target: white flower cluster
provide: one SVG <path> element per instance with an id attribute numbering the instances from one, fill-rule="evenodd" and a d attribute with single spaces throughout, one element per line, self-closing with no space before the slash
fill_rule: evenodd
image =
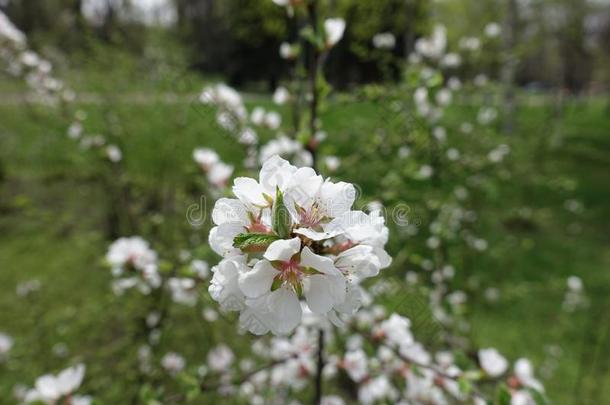
<path id="1" fill-rule="evenodd" d="M 247 111 L 244 105 L 240 94 L 232 88 L 224 84 L 221 83 L 204 88 L 200 96 L 200 101 L 204 104 L 213 104 L 220 108 L 217 113 L 217 121 L 219 125 L 228 130 L 232 130 L 238 127 L 240 123 L 247 119 Z"/>
<path id="2" fill-rule="evenodd" d="M 340 380 L 342 386 L 346 386 L 346 380 L 351 381 L 359 403 L 366 404 L 382 403 L 443 405 L 451 403 L 474 403 L 478 405 L 486 403 L 482 393 L 476 389 L 464 390 L 463 383 L 474 387 L 478 382 L 506 381 L 513 404 L 533 404 L 532 391 L 544 393 L 543 385 L 534 377 L 532 364 L 526 359 L 522 358 L 515 363 L 513 373 L 508 373 L 509 362 L 494 349 L 484 349 L 479 352 L 479 364 L 472 362 L 459 366 L 457 359 L 452 352 L 444 350 L 431 352 L 413 338 L 410 319 L 394 313 L 387 317 L 384 308 L 377 306 L 368 306 L 349 319 L 345 327 L 326 333 L 325 342 L 328 351 L 322 371 L 323 380 Z M 253 359 L 245 358 L 238 363 L 228 346 L 220 345 L 209 352 L 205 377 L 204 384 L 218 379 L 217 389 L 219 393 L 246 398 L 252 404 L 264 404 L 271 386 L 275 402 L 287 401 L 308 387 L 317 370 L 318 335 L 317 330 L 309 321 L 316 317 L 309 314 L 291 337 L 275 337 L 269 341 L 259 340 L 252 345 L 252 356 L 266 361 L 269 366 L 256 370 Z M 351 403 L 337 395 L 322 398 L 323 404 L 342 404 Z M 246 375 L 245 380 L 235 379 L 240 372 Z"/>
<path id="3" fill-rule="evenodd" d="M 390 32 L 382 32 L 384 33 L 379 33 L 373 36 L 372 41 L 374 47 L 378 49 L 382 49 L 389 50 L 395 48 L 396 39 L 394 35 Z"/>
<path id="4" fill-rule="evenodd" d="M 66 101 L 70 101 L 74 99 L 74 92 L 66 88 L 63 82 L 52 76 L 52 64 L 40 56 L 39 54 L 28 48 L 26 36 L 18 29 L 2 11 L 0 11 L 0 61 L 2 61 L 5 69 L 12 75 L 24 78 L 28 86 L 32 89 L 39 100 L 46 103 L 53 104 L 60 100 Z"/>
<path id="5" fill-rule="evenodd" d="M 92 399 L 88 396 L 73 395 L 80 386 L 84 377 L 85 371 L 85 367 L 82 363 L 75 366 L 64 370 L 57 375 L 47 374 L 42 376 L 37 379 L 33 388 L 26 391 L 21 399 L 25 403 L 39 403 L 50 404 L 65 403 L 59 401 L 63 401 L 72 405 L 89 405 Z"/>
<path id="6" fill-rule="evenodd" d="M 253 127 L 258 127 L 273 131 L 278 130 L 282 122 L 282 116 L 277 111 L 267 111 L 264 107 L 254 107 L 250 115 L 244 104 L 241 95 L 234 89 L 224 84 L 216 84 L 205 88 L 200 96 L 200 101 L 205 104 L 213 104 L 218 108 L 216 119 L 219 125 L 233 134 L 239 143 L 245 146 L 247 155 L 244 165 L 249 168 L 255 167 L 259 160 L 257 147 L 259 142 L 259 136 Z M 273 139 L 265 150 L 277 150 L 277 154 L 305 153 L 302 145 L 292 140 L 288 146 L 284 140 L 278 143 Z M 275 103 L 279 105 L 286 103 L 291 97 L 286 87 L 279 87 L 274 94 L 273 98 Z M 225 165 L 221 173 L 230 176 Z"/>
<path id="7" fill-rule="evenodd" d="M 314 313 L 326 317 L 337 324 L 341 324 L 340 314 L 353 314 L 360 306 L 361 292 L 358 284 L 363 279 L 377 275 L 379 270 L 389 266 L 391 259 L 384 249 L 388 236 L 388 230 L 379 212 L 370 214 L 351 210 L 356 194 L 353 185 L 343 182 L 335 183 L 325 180 L 309 167 L 297 168 L 278 156 L 274 156 L 264 163 L 258 180 L 243 177 L 235 179 L 233 189 L 236 199 L 222 198 L 216 202 L 212 215 L 215 226 L 210 232 L 209 239 L 210 246 L 225 259 L 212 269 L 214 274 L 209 290 L 212 298 L 218 302 L 223 310 L 240 311 L 240 327 L 256 334 L 288 334 L 300 324 L 303 311 L 300 301 L 304 297 L 307 307 Z"/>
<path id="8" fill-rule="evenodd" d="M 313 159 L 311 153 L 303 148 L 302 143 L 283 135 L 271 140 L 261 148 L 259 159 L 261 165 L 266 161 L 275 155 L 281 156 L 298 166 L 311 166 L 313 163 Z"/>
<path id="9" fill-rule="evenodd" d="M 120 148 L 115 144 L 109 144 L 107 138 L 100 134 L 87 134 L 85 130 L 84 122 L 88 116 L 84 111 L 80 110 L 75 113 L 73 121 L 67 130 L 67 135 L 70 139 L 79 141 L 79 147 L 85 150 L 94 149 L 100 149 L 103 157 L 113 163 L 117 163 L 121 161 L 123 157 L 123 154 Z"/>
<path id="10" fill-rule="evenodd" d="M 112 274 L 116 279 L 113 283 L 112 287 L 115 294 L 119 295 L 123 293 L 127 290 L 136 287 L 142 294 L 149 294 L 151 290 L 160 287 L 161 283 L 161 277 L 158 271 L 158 260 L 156 252 L 150 248 L 149 244 L 145 240 L 138 236 L 120 238 L 111 244 L 106 255 L 106 260 L 112 268 Z"/>
<path id="11" fill-rule="evenodd" d="M 446 28 L 441 25 L 436 25 L 433 30 L 431 36 L 418 39 L 415 44 L 415 50 L 420 56 L 435 59 L 441 58 L 444 54 L 447 44 L 447 39 Z"/>
<path id="12" fill-rule="evenodd" d="M 223 162 L 215 151 L 207 148 L 198 148 L 193 151 L 193 159 L 207 175 L 208 182 L 215 187 L 220 188 L 224 188 L 233 173 L 234 167 Z"/>
<path id="13" fill-rule="evenodd" d="M 0 39 L 14 43 L 18 45 L 25 46 L 26 42 L 26 37 L 10 20 L 1 10 L 0 13 Z"/>

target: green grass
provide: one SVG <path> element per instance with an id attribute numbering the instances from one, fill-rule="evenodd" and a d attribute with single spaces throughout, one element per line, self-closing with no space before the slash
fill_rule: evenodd
<path id="1" fill-rule="evenodd" d="M 89 114 L 85 125 L 90 132 L 108 134 L 120 142 L 124 152 L 124 177 L 119 177 L 65 136 L 66 118 L 58 111 L 35 106 L 0 106 L 0 161 L 5 175 L 0 187 L 0 328 L 14 337 L 16 344 L 6 371 L 0 373 L 0 392 L 10 392 L 16 383 L 31 384 L 37 375 L 64 367 L 69 359 L 86 361 L 88 367 L 85 391 L 109 404 L 136 395 L 134 340 L 142 315 L 143 298 L 116 299 L 109 290 L 110 276 L 101 263 L 108 241 L 107 222 L 118 180 L 128 184 L 136 219 L 121 229 L 122 234 L 140 233 L 150 239 L 164 258 L 175 260 L 179 248 L 194 248 L 197 255 L 213 262 L 218 259 L 205 248 L 206 229 L 191 231 L 183 214 L 204 189 L 190 157 L 194 146 L 214 147 L 225 160 L 239 165 L 244 152 L 213 123 L 213 112 L 194 103 L 130 104 L 109 97 L 107 103 L 79 106 Z M 512 358 L 523 355 L 532 358 L 538 366 L 545 362 L 545 345 L 556 345 L 563 349 L 551 378 L 544 382 L 553 403 L 602 403 L 610 394 L 609 337 L 610 313 L 610 261 L 608 228 L 610 215 L 608 179 L 610 140 L 610 115 L 604 102 L 569 102 L 562 113 L 552 119 L 553 109 L 545 105 L 519 108 L 517 131 L 512 136 L 492 135 L 491 143 L 505 142 L 511 144 L 510 178 L 494 181 L 477 199 L 481 216 L 480 231 L 492 246 L 486 254 L 474 256 L 458 267 L 458 286 L 475 276 L 483 285 L 499 287 L 502 299 L 492 305 L 479 294 L 472 295 L 469 310 L 472 337 L 479 346 L 493 346 Z M 402 168 L 394 158 L 401 134 L 386 117 L 388 107 L 382 103 L 358 101 L 332 103 L 322 117 L 330 137 L 324 151 L 342 156 L 357 155 L 346 159 L 336 177 L 359 184 L 366 199 L 378 196 L 393 203 L 405 200 L 417 208 L 427 190 L 417 183 L 395 180 Z M 180 349 L 193 368 L 204 362 L 210 341 L 223 341 L 235 328 L 232 318 L 212 326 L 200 319 L 199 310 L 172 307 L 173 315 L 161 345 L 163 350 Z M 590 301 L 590 309 L 567 315 L 560 310 L 568 275 L 581 275 Z M 16 297 L 15 290 L 20 281 L 40 279 L 42 289 L 28 297 Z M 418 243 L 393 234 L 389 252 L 395 257 Z M 506 225 L 517 209 L 527 207 L 532 213 L 526 228 Z M 581 200 L 586 208 L 580 216 L 569 212 L 563 206 L 567 197 Z M 247 352 L 250 343 L 247 337 L 235 337 L 235 350 Z M 460 120 L 467 112 L 467 107 L 452 110 L 451 119 Z M 54 354 L 58 343 L 67 345 L 67 359 Z M 395 264 L 387 273 L 402 277 L 404 269 Z M 461 149 L 466 152 L 472 143 L 468 138 L 459 138 Z M 443 181 L 452 186 L 450 173 Z"/>

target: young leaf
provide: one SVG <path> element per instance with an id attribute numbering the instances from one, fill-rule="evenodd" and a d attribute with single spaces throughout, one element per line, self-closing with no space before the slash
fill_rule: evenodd
<path id="1" fill-rule="evenodd" d="M 238 248 L 244 251 L 248 251 L 252 252 L 265 250 L 265 248 L 273 242 L 279 239 L 278 236 L 272 234 L 254 233 L 241 233 L 236 236 L 233 241 L 233 247 Z"/>
<path id="2" fill-rule="evenodd" d="M 272 223 L 274 232 L 281 238 L 285 239 L 289 237 L 290 233 L 291 224 L 291 220 L 289 212 L 284 203 L 283 194 L 278 187 L 276 190 L 276 196 L 274 205 L 273 210 L 273 214 Z"/>
<path id="3" fill-rule="evenodd" d="M 511 396 L 510 392 L 505 384 L 501 384 L 497 386 L 496 393 L 496 403 L 499 405 L 510 405 L 511 400 Z"/>

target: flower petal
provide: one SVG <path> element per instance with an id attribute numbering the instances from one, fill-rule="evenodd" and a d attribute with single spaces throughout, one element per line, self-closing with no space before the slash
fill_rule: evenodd
<path id="1" fill-rule="evenodd" d="M 209 242 L 210 246 L 215 252 L 224 257 L 234 256 L 242 253 L 239 249 L 233 247 L 233 240 L 238 234 L 243 232 L 247 229 L 243 225 L 236 223 L 225 223 L 211 229 L 209 236 Z"/>
<path id="2" fill-rule="evenodd" d="M 345 280 L 341 277 L 335 277 L 323 275 L 314 275 L 306 278 L 305 293 L 306 301 L 311 311 L 317 314 L 325 314 L 331 310 L 337 301 L 338 297 L 342 302 L 345 297 Z M 342 288 L 343 293 L 343 297 L 335 295 L 336 292 L 341 291 Z"/>
<path id="3" fill-rule="evenodd" d="M 353 275 L 357 280 L 362 280 L 366 278 L 376 276 L 379 272 L 381 265 L 373 247 L 366 245 L 358 245 L 347 250 L 339 254 L 335 260 L 335 266 L 341 270 L 345 274 Z"/>
<path id="4" fill-rule="evenodd" d="M 234 180 L 233 192 L 242 203 L 261 207 L 269 204 L 265 199 L 263 194 L 265 191 L 257 181 L 251 178 L 243 177 L 239 177 Z"/>
<path id="5" fill-rule="evenodd" d="M 343 182 L 334 183 L 327 181 L 322 184 L 320 191 L 320 203 L 327 217 L 334 218 L 342 215 L 350 210 L 356 198 L 356 190 L 352 184 Z"/>
<path id="6" fill-rule="evenodd" d="M 245 226 L 249 225 L 249 220 L 246 207 L 244 205 L 241 201 L 237 199 L 222 198 L 216 201 L 212 214 L 212 217 L 214 224 L 219 225 L 226 223 L 239 223 Z"/>
<path id="7" fill-rule="evenodd" d="M 334 265 L 333 260 L 327 257 L 320 256 L 313 253 L 307 246 L 302 249 L 300 265 L 304 267 L 311 267 L 325 274 L 330 275 L 341 276 L 342 274 Z"/>
<path id="8" fill-rule="evenodd" d="M 239 276 L 239 287 L 246 297 L 253 298 L 261 296 L 270 291 L 274 279 L 280 272 L 273 268 L 270 262 L 266 260 L 259 260 L 251 270 L 243 273 Z"/>
<path id="9" fill-rule="evenodd" d="M 299 252 L 301 243 L 299 237 L 294 238 L 289 240 L 279 240 L 274 242 L 269 245 L 263 257 L 270 261 L 289 261 L 293 255 Z"/>
<path id="10" fill-rule="evenodd" d="M 282 190 L 284 190 L 292 175 L 296 172 L 297 168 L 277 155 L 274 155 L 265 161 L 260 172 L 259 179 L 260 184 L 267 193 L 274 196 L 276 191 L 276 187 L 278 187 Z"/>
<path id="11" fill-rule="evenodd" d="M 339 235 L 340 233 L 339 231 L 327 232 L 318 232 L 309 228 L 296 228 L 293 232 L 304 236 L 314 241 L 320 241 L 332 238 Z"/>
<path id="12" fill-rule="evenodd" d="M 300 323 L 302 315 L 302 309 L 296 293 L 289 286 L 284 286 L 269 294 L 267 299 L 268 309 L 272 312 L 275 321 L 273 325 L 274 329 L 274 333 L 283 335 L 291 332 Z"/>

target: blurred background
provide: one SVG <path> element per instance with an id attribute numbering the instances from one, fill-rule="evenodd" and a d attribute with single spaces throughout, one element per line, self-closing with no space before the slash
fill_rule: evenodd
<path id="1" fill-rule="evenodd" d="M 553 404 L 603 404 L 610 395 L 610 97 L 610 0 L 324 0 L 324 14 L 346 20 L 344 36 L 324 58 L 321 106 L 320 169 L 325 175 L 358 185 L 360 207 L 378 203 L 389 209 L 406 208 L 407 223 L 391 222 L 388 251 L 395 261 L 380 278 L 400 286 L 384 302 L 387 308 L 405 308 L 404 296 L 426 303 L 443 278 L 442 309 L 458 320 L 449 327 L 479 347 L 496 347 L 509 358 L 531 357 Z M 62 82 L 46 81 L 42 92 L 35 77 L 23 75 L 10 52 L 4 50 L 0 84 L 0 329 L 15 341 L 8 361 L 0 364 L 0 403 L 11 403 L 16 385 L 31 385 L 37 376 L 78 360 L 87 363 L 85 390 L 103 403 L 146 403 L 159 383 L 170 393 L 180 391 L 180 381 L 160 377 L 144 386 L 138 373 L 140 334 L 149 303 L 144 297 L 117 298 L 110 289 L 111 276 L 103 261 L 108 245 L 119 236 L 142 235 L 175 270 L 201 259 L 213 266 L 220 258 L 206 245 L 210 222 L 195 227 L 187 216 L 192 207 L 208 213 L 213 199 L 226 193 L 204 175 L 192 156 L 195 147 L 213 148 L 231 167 L 231 175 L 252 175 L 244 161 L 249 155 L 224 129 L 213 108 L 199 101 L 204 86 L 221 81 L 241 91 L 247 110 L 259 107 L 284 114 L 281 124 L 256 128 L 262 144 L 284 133 L 308 149 L 314 136 L 292 126 L 292 109 L 272 96 L 280 85 L 295 93 L 304 72 L 286 54 L 285 42 L 296 43 L 305 22 L 270 0 L 0 0 L 0 9 L 27 38 L 27 46 L 52 67 L 35 62 L 41 72 Z M 202 283 L 196 308 L 173 307 L 154 357 L 179 349 L 194 370 L 214 343 L 229 342 L 236 353 L 248 351 L 251 341 L 235 332 L 235 320 L 201 315 L 214 306 Z M 422 62 L 418 42 L 442 32 L 446 57 L 431 69 Z M 442 118 L 423 117 L 423 89 L 445 109 Z M 52 89 L 62 90 L 60 103 L 47 97 Z M 433 346 L 438 340 L 422 332 L 420 338 Z"/>
<path id="2" fill-rule="evenodd" d="M 163 76 L 163 68 L 182 68 L 209 75 L 220 75 L 231 84 L 239 86 L 259 85 L 271 89 L 288 71 L 278 52 L 279 45 L 297 31 L 298 27 L 291 26 L 284 10 L 271 1 L 261 0 L 198 1 L 182 0 L 85 0 L 75 1 L 3 0 L 0 7 L 27 36 L 34 46 L 60 58 L 60 68 L 69 61 L 72 68 L 93 69 L 101 63 L 109 63 L 123 53 L 139 58 L 142 71 L 151 75 L 150 68 Z M 561 89 L 573 94 L 594 94 L 607 90 L 609 65 L 610 11 L 606 0 L 587 0 L 441 1 L 395 0 L 367 1 L 334 0 L 329 3 L 330 14 L 341 16 L 346 20 L 348 28 L 344 39 L 328 60 L 327 77 L 334 86 L 341 89 L 381 80 L 383 76 L 370 39 L 377 33 L 388 32 L 395 36 L 394 57 L 405 58 L 413 51 L 416 39 L 429 32 L 433 25 L 440 22 L 447 27 L 449 41 L 457 44 L 460 38 L 479 36 L 490 21 L 503 27 L 505 34 L 497 46 L 518 60 L 504 79 L 531 90 Z M 485 73 L 491 78 L 500 80 L 503 76 L 501 66 L 505 61 L 487 60 L 483 54 L 476 66 L 462 66 L 465 72 Z M 399 76 L 398 69 L 393 69 L 392 77 Z"/>

